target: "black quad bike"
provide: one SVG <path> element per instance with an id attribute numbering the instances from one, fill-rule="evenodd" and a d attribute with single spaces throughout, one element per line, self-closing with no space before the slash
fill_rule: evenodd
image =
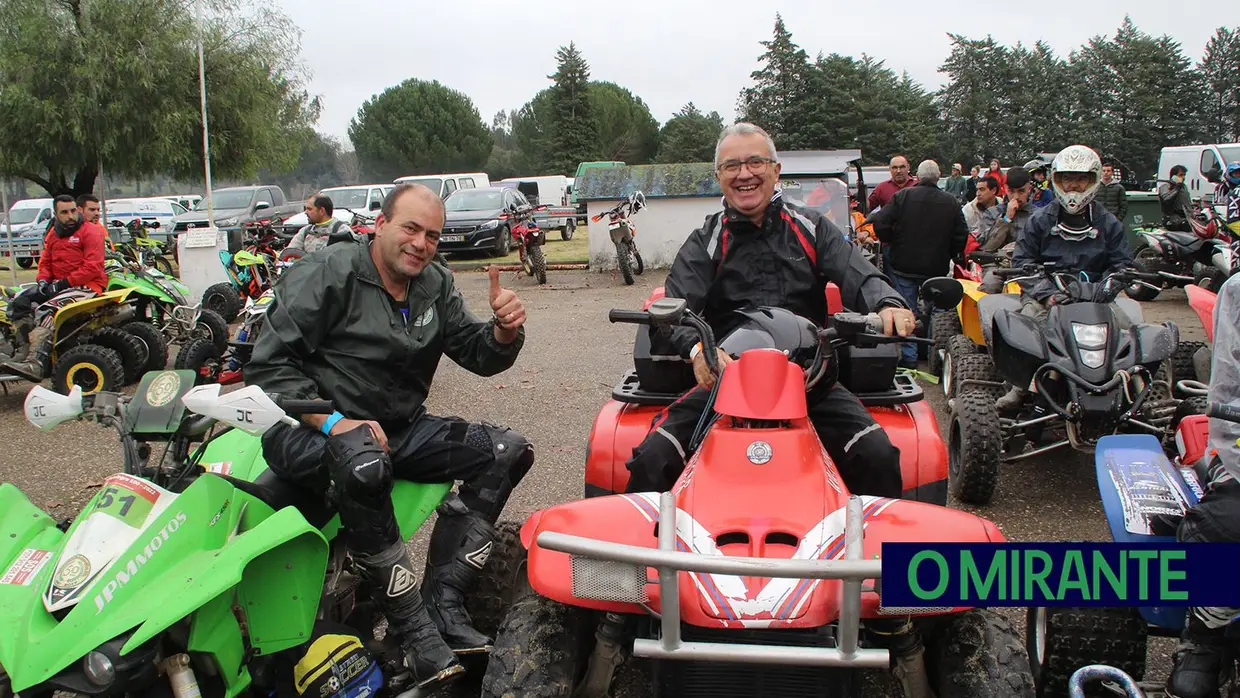
<path id="1" fill-rule="evenodd" d="M 1023 280 L 1052 279 L 1064 298 L 1050 308 L 1045 324 L 1021 314 L 1020 294 L 987 294 L 977 302 L 985 345 L 960 358 L 949 428 L 949 483 L 952 493 L 964 503 L 988 505 L 997 484 L 1000 464 L 1021 460 L 1068 446 L 1079 451 L 1092 452 L 1099 437 L 1114 433 L 1151 433 L 1163 439 L 1174 432 L 1173 418 L 1177 405 L 1170 389 L 1176 379 L 1172 374 L 1179 333 L 1174 323 L 1144 324 L 1140 305 L 1118 293 L 1133 282 L 1160 281 L 1159 275 L 1127 270 L 1106 274 L 1096 282 L 1087 280 L 1084 275 L 1048 264 L 1014 269 L 995 269 L 990 272 L 1003 279 Z M 1002 414 L 996 400 L 1014 385 L 1030 390 L 1014 414 Z"/>

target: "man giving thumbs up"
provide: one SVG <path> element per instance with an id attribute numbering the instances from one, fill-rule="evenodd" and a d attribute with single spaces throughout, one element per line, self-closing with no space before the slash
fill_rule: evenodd
<path id="1" fill-rule="evenodd" d="M 428 414 L 423 405 L 442 355 L 474 373 L 489 376 L 509 369 L 523 345 L 525 311 L 513 292 L 500 287 L 497 268 L 491 268 L 489 300 L 494 319 L 480 320 L 469 311 L 447 268 L 433 262 L 445 216 L 443 203 L 435 193 L 420 185 L 405 185 L 389 193 L 376 220 L 374 240 L 366 244 L 332 246 L 308 256 L 285 273 L 268 308 L 265 328 L 245 372 L 245 381 L 286 397 L 332 400 L 337 413 L 302 417 L 302 426 L 278 425 L 263 436 L 263 454 L 273 473 L 316 493 L 330 491 L 340 516 L 343 542 L 371 585 L 410 670 L 422 688 L 451 679 L 464 672 L 456 654 L 488 651 L 491 639 L 475 630 L 462 604 L 492 551 L 493 526 L 513 490 L 534 463 L 532 446 L 509 428 Z M 394 478 L 427 483 L 463 481 L 458 495 L 440 507 L 421 585 L 396 523 L 391 496 Z"/>

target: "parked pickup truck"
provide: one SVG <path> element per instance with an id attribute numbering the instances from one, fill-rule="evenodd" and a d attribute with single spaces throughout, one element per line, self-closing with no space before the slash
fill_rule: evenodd
<path id="1" fill-rule="evenodd" d="M 289 203 L 282 189 L 274 185 L 260 185 L 256 186 L 234 187 L 213 190 L 212 195 L 216 228 L 238 229 L 248 223 L 269 218 L 285 219 L 303 211 L 302 202 Z M 174 218 L 170 233 L 176 235 L 193 227 L 206 227 L 208 219 L 207 200 L 205 196 L 193 209 Z M 166 237 L 166 233 L 154 237 Z"/>

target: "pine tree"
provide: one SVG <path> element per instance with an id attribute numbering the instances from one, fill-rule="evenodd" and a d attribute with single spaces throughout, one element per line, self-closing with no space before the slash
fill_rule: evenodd
<path id="1" fill-rule="evenodd" d="M 1199 68 L 1209 99 L 1205 112 L 1203 129 L 1209 141 L 1219 143 L 1240 141 L 1240 29 L 1233 30 L 1220 26 L 1206 46 Z"/>
<path id="2" fill-rule="evenodd" d="M 760 42 L 767 51 L 758 59 L 764 66 L 750 74 L 756 85 L 743 90 L 738 101 L 738 112 L 742 120 L 758 124 L 768 131 L 780 149 L 793 150 L 804 148 L 806 136 L 804 106 L 810 67 L 806 52 L 795 44 L 781 17 L 777 13 L 772 40 Z"/>
<path id="3" fill-rule="evenodd" d="M 716 110 L 704 115 L 693 102 L 689 102 L 671 117 L 663 127 L 660 136 L 660 147 L 657 162 L 665 163 L 713 162 L 715 145 L 719 134 L 724 126 L 722 116 Z"/>
<path id="4" fill-rule="evenodd" d="M 560 174 L 572 175 L 581 162 L 595 160 L 599 141 L 599 127 L 589 96 L 589 66 L 573 42 L 566 47 L 561 46 L 557 53 L 558 70 L 548 77 L 555 82 L 550 91 L 552 120 L 550 139 L 552 150 L 547 156 L 547 163 L 551 171 Z"/>

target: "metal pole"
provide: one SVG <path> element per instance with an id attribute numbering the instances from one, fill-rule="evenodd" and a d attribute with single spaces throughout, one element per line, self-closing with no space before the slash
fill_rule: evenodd
<path id="1" fill-rule="evenodd" d="M 98 166 L 98 176 L 100 193 L 101 211 L 100 223 L 107 232 L 107 210 L 106 205 L 107 196 L 106 179 L 105 181 L 102 159 L 100 159 Z"/>
<path id="2" fill-rule="evenodd" d="M 681 648 L 680 621 L 679 570 L 668 566 L 660 566 L 658 570 L 660 585 L 662 648 L 668 652 L 674 652 Z M 675 552 L 677 548 L 676 517 L 677 507 L 674 495 L 670 492 L 662 492 L 660 499 L 660 512 L 658 536 L 659 550 L 666 552 Z"/>
<path id="3" fill-rule="evenodd" d="M 2 204 L 5 214 L 5 218 L 7 233 L 9 264 L 12 280 L 12 285 L 16 286 L 18 282 L 16 271 L 16 260 L 13 247 L 12 230 L 12 224 L 9 214 L 9 206 L 7 198 L 7 190 L 8 180 L 0 181 L 0 204 Z"/>
<path id="4" fill-rule="evenodd" d="M 205 172 L 205 194 L 207 202 L 208 216 L 208 225 L 213 228 L 215 224 L 212 194 L 212 181 L 210 161 L 205 76 L 205 67 L 204 50 L 202 38 L 202 33 L 204 29 L 201 18 L 201 12 L 197 11 L 199 25 L 198 29 L 199 33 L 198 51 L 201 107 L 202 115 L 204 166 Z M 199 5 L 196 9 L 201 10 Z"/>

